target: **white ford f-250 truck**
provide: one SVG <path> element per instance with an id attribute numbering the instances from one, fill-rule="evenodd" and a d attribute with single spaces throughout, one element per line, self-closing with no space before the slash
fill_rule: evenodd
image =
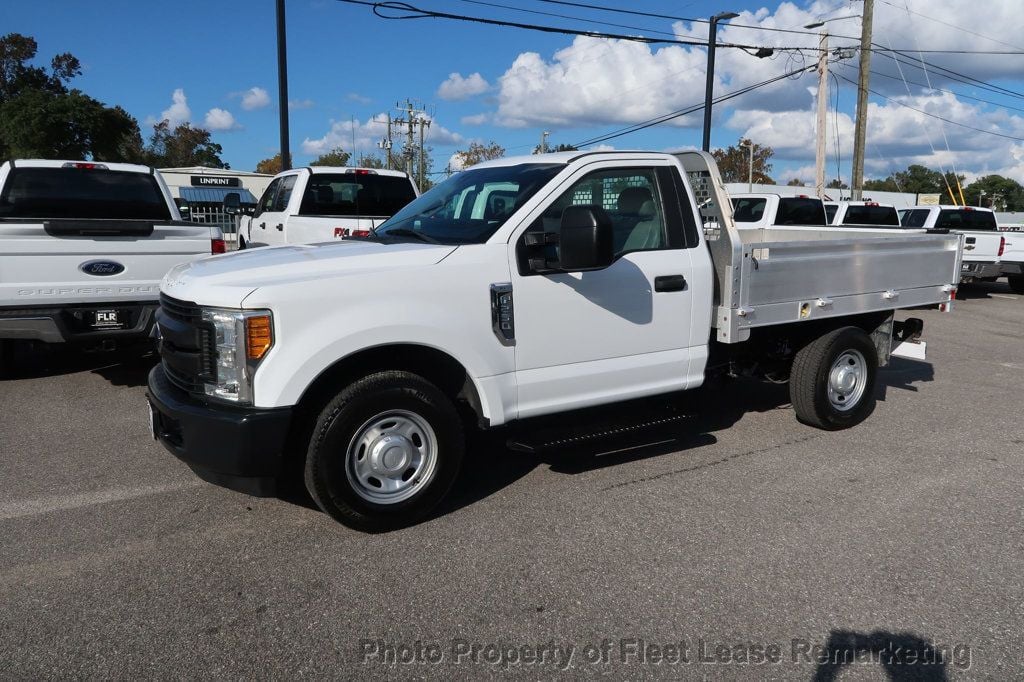
<path id="1" fill-rule="evenodd" d="M 968 283 L 976 281 L 995 281 L 1002 273 L 1001 259 L 1004 253 L 1006 238 L 999 232 L 994 212 L 990 209 L 949 205 L 918 206 L 899 210 L 902 227 L 957 231 L 966 235 L 962 264 L 961 281 Z"/>
<path id="2" fill-rule="evenodd" d="M 416 198 L 418 192 L 408 175 L 404 172 L 380 169 L 315 166 L 284 171 L 274 178 L 260 199 L 252 216 L 243 216 L 239 223 L 239 248 L 294 243 L 311 243 L 337 240 L 352 236 L 366 236 L 375 227 Z"/>
<path id="3" fill-rule="evenodd" d="M 160 280 L 171 267 L 198 257 L 225 251 L 219 227 L 183 222 L 162 177 L 150 167 L 126 164 L 44 160 L 14 160 L 0 164 L 0 374 L 13 342 L 23 340 L 57 343 L 71 341 L 96 345 L 149 336 L 158 302 Z"/>
<path id="4" fill-rule="evenodd" d="M 850 427 L 865 419 L 873 407 L 876 373 L 895 345 L 921 358 L 920 319 L 893 323 L 894 308 L 952 307 L 962 254 L 960 235 L 916 233 L 859 234 L 840 227 L 736 229 L 728 196 L 711 155 L 703 153 L 567 152 L 489 161 L 455 175 L 408 205 L 366 239 L 262 249 L 209 258 L 171 270 L 161 285 L 162 362 L 148 380 L 153 435 L 204 479 L 254 494 L 271 494 L 289 462 L 304 465 L 306 487 L 324 511 L 353 528 L 382 529 L 419 519 L 447 493 L 464 458 L 464 414 L 483 427 L 627 399 L 699 388 L 710 373 L 751 374 L 789 383 L 797 418 L 825 430 Z M 509 194 L 505 212 L 492 216 L 479 209 L 496 188 Z"/>

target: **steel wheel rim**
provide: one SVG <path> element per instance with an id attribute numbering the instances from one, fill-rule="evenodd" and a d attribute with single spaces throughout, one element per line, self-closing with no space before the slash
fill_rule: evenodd
<path id="1" fill-rule="evenodd" d="M 834 362 L 828 376 L 827 383 L 828 399 L 833 408 L 841 412 L 845 412 L 854 409 L 860 402 L 866 390 L 868 374 L 867 364 L 864 355 L 858 351 L 851 348 L 841 353 Z"/>
<path id="2" fill-rule="evenodd" d="M 429 484 L 436 472 L 438 447 L 436 434 L 428 422 L 421 416 L 407 410 L 390 410 L 371 417 L 358 429 L 348 445 L 345 456 L 346 475 L 352 488 L 361 498 L 372 503 L 386 505 L 399 503 L 415 495 Z"/>

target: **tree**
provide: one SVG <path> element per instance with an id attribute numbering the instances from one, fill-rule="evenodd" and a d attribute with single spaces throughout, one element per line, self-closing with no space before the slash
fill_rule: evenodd
<path id="1" fill-rule="evenodd" d="M 256 165 L 255 172 L 271 175 L 275 175 L 282 171 L 281 156 L 279 153 L 270 158 L 259 161 Z"/>
<path id="2" fill-rule="evenodd" d="M 228 169 L 229 165 L 223 162 L 220 157 L 223 151 L 221 145 L 212 142 L 211 133 L 204 129 L 193 127 L 188 123 L 181 123 L 172 130 L 167 119 L 155 125 L 146 153 L 150 165 L 157 167 L 186 167 L 197 166 Z"/>
<path id="3" fill-rule="evenodd" d="M 884 179 L 872 179 L 864 181 L 863 189 L 866 191 L 874 191 L 897 192 L 901 191 L 892 176 L 890 176 Z"/>
<path id="4" fill-rule="evenodd" d="M 800 187 L 804 186 L 804 182 L 798 178 L 794 178 L 788 181 L 787 186 L 796 186 Z"/>
<path id="5" fill-rule="evenodd" d="M 724 182 L 747 182 L 750 165 L 750 155 L 749 146 L 754 143 L 748 139 L 741 138 L 736 146 L 731 146 L 725 149 L 716 149 L 711 153 L 715 159 Z M 753 163 L 753 182 L 761 184 L 774 184 L 774 180 L 769 176 L 772 166 L 769 162 L 775 151 L 770 147 L 754 144 Z"/>
<path id="6" fill-rule="evenodd" d="M 357 164 L 358 167 L 378 169 L 382 169 L 386 167 L 384 160 L 378 156 L 364 154 L 359 157 Z"/>
<path id="7" fill-rule="evenodd" d="M 33 38 L 13 33 L 0 38 L 0 157 L 87 158 L 106 161 L 128 161 L 139 162 L 144 160 L 141 135 L 137 121 L 120 107 L 109 107 L 79 90 L 69 90 L 66 84 L 81 73 L 79 60 L 67 52 L 51 58 L 50 70 L 30 64 L 37 54 L 37 43 Z"/>
<path id="8" fill-rule="evenodd" d="M 561 143 L 555 146 L 547 145 L 547 152 L 555 152 L 578 151 L 577 147 L 569 144 Z M 541 146 L 538 145 L 534 147 L 532 154 L 541 154 Z"/>
<path id="9" fill-rule="evenodd" d="M 503 157 L 506 149 L 494 141 L 492 141 L 486 145 L 476 142 L 472 142 L 467 150 L 461 150 L 454 152 L 462 168 L 468 168 L 484 161 Z"/>
<path id="10" fill-rule="evenodd" d="M 343 167 L 348 165 L 348 162 L 351 157 L 351 153 L 344 151 L 341 147 L 337 147 L 321 155 L 315 159 L 309 164 L 312 166 L 330 166 Z"/>
<path id="11" fill-rule="evenodd" d="M 1012 179 L 999 175 L 987 175 L 977 179 L 963 189 L 968 205 L 990 207 L 996 210 L 1015 211 L 1024 210 L 1024 186 Z"/>
<path id="12" fill-rule="evenodd" d="M 827 188 L 832 189 L 839 189 L 844 190 L 849 189 L 849 185 L 848 185 L 840 179 L 837 178 L 830 181 L 826 186 Z"/>

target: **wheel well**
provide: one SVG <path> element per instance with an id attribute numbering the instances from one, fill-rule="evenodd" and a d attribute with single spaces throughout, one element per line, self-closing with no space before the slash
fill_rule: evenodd
<path id="1" fill-rule="evenodd" d="M 414 344 L 393 344 L 362 350 L 339 360 L 323 371 L 305 391 L 298 404 L 302 410 L 316 412 L 345 385 L 363 376 L 386 370 L 401 370 L 416 374 L 431 382 L 456 403 L 456 407 L 462 412 L 469 411 L 473 419 L 482 424 L 486 424 L 479 395 L 466 370 L 461 363 L 446 353 L 431 347 Z"/>

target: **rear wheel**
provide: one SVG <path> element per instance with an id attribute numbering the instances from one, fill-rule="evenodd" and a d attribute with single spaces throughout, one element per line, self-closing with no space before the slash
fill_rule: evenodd
<path id="1" fill-rule="evenodd" d="M 863 421 L 873 411 L 875 403 L 874 391 L 878 366 L 877 352 L 869 336 L 861 328 L 845 327 L 827 333 L 798 351 L 794 360 L 790 381 L 791 400 L 799 420 L 809 425 L 828 430 L 837 430 L 851 427 Z"/>
<path id="2" fill-rule="evenodd" d="M 239 232 L 237 239 L 238 246 L 238 250 L 243 250 L 246 248 L 246 244 L 245 240 Z"/>
<path id="3" fill-rule="evenodd" d="M 436 387 L 418 375 L 397 371 L 386 371 L 369 375 L 352 383 L 335 396 L 321 412 L 314 428 L 307 453 L 305 476 L 306 487 L 321 509 L 343 524 L 360 530 L 381 531 L 408 525 L 424 517 L 449 491 L 460 469 L 464 451 L 464 437 L 460 418 L 451 400 Z"/>
<path id="4" fill-rule="evenodd" d="M 1015 293 L 1024 295 L 1024 275 L 1011 275 L 1007 278 L 1010 289 Z"/>

